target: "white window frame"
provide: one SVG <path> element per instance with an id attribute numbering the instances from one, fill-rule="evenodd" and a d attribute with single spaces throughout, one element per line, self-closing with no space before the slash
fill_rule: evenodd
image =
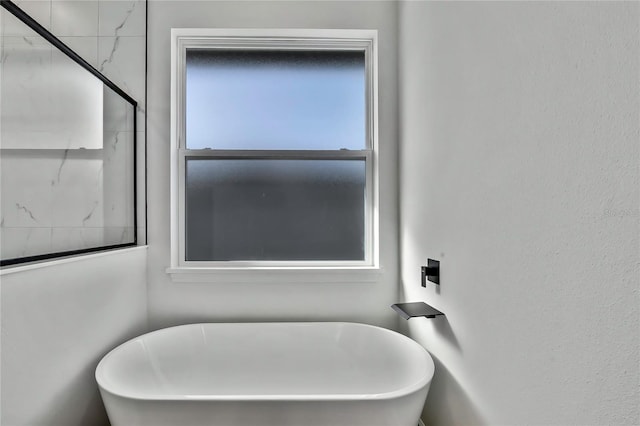
<path id="1" fill-rule="evenodd" d="M 171 32 L 171 266 L 166 270 L 176 278 L 175 274 L 203 274 L 222 271 L 226 278 L 234 271 L 267 270 L 320 270 L 338 272 L 337 278 L 341 280 L 344 270 L 377 270 L 379 266 L 378 162 L 377 87 L 377 30 L 273 29 L 225 29 L 173 28 Z M 237 158 L 256 159 L 260 158 L 297 159 L 364 159 L 366 164 L 365 222 L 365 259 L 361 261 L 185 261 L 185 158 L 198 156 L 213 158 Z M 290 50 L 356 50 L 365 52 L 367 125 L 365 150 L 326 150 L 322 151 L 185 149 L 185 98 L 186 50 L 199 48 L 213 49 Z M 198 279 L 181 279 L 188 281 L 198 281 Z"/>

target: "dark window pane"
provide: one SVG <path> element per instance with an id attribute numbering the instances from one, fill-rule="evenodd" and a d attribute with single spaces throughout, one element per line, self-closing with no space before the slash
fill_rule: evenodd
<path id="1" fill-rule="evenodd" d="M 271 261 L 322 260 L 344 261 L 364 260 L 365 181 L 366 169 L 364 160 L 237 160 L 188 157 L 186 161 L 186 261 L 216 261 L 249 260 Z"/>
<path id="2" fill-rule="evenodd" d="M 186 149 L 291 149 L 295 150 L 350 149 L 364 149 L 366 144 L 365 56 L 363 51 L 252 51 L 187 49 L 186 92 Z"/>

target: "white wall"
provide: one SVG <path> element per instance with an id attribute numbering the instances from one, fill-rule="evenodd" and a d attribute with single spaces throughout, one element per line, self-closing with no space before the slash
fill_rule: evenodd
<path id="1" fill-rule="evenodd" d="M 446 319 L 413 319 L 403 325 L 408 333 L 424 345 L 437 359 L 436 374 L 423 417 L 428 425 L 468 424 L 561 424 L 565 425 L 640 424 L 639 355 L 639 156 L 639 3 L 581 2 L 404 2 L 400 5 L 401 265 L 403 296 L 408 301 L 424 300 L 446 313 Z M 420 288 L 416 275 L 428 256 L 442 260 L 441 288 Z"/>
<path id="2" fill-rule="evenodd" d="M 94 374 L 99 360 L 110 350 L 119 344 L 146 331 L 146 247 L 134 248 L 54 261 L 38 266 L 19 267 L 1 271 L 1 387 L 2 391 L 0 423 L 5 426 L 90 426 L 109 425 L 99 394 Z"/>
<path id="3" fill-rule="evenodd" d="M 396 113 L 397 9 L 394 2 L 341 2 L 311 1 L 307 2 L 193 1 L 150 1 L 149 5 L 148 98 L 148 123 L 149 161 L 148 166 L 149 234 L 152 244 L 149 249 L 149 315 L 152 328 L 197 321 L 318 320 L 351 320 L 391 326 L 396 324 L 396 315 L 389 307 L 397 298 L 397 124 Z M 380 109 L 379 116 L 381 164 L 380 210 L 381 218 L 381 262 L 385 271 L 372 282 L 328 283 L 174 283 L 164 270 L 170 266 L 169 227 L 170 203 L 169 199 L 170 93 L 170 31 L 171 27 L 240 28 L 359 28 L 379 30 L 379 85 Z"/>

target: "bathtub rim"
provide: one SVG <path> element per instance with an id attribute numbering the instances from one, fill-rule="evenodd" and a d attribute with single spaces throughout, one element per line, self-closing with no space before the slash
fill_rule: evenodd
<path id="1" fill-rule="evenodd" d="M 166 327 L 142 334 L 125 341 L 109 351 L 100 360 L 95 370 L 95 379 L 101 392 L 106 392 L 114 396 L 126 399 L 142 401 L 179 401 L 200 402 L 235 401 L 240 402 L 259 401 L 263 402 L 272 401 L 292 401 L 303 402 L 326 401 L 376 401 L 397 399 L 420 391 L 425 387 L 429 387 L 435 371 L 435 366 L 432 356 L 424 347 L 414 340 L 398 332 L 382 327 L 356 322 L 338 321 L 266 321 L 264 322 L 207 322 L 189 323 Z M 160 333 L 166 330 L 185 327 L 206 325 L 208 324 L 282 324 L 286 325 L 307 324 L 321 324 L 352 325 L 373 328 L 383 332 L 393 334 L 395 338 L 403 339 L 411 345 L 424 352 L 429 363 L 431 374 L 426 374 L 418 380 L 402 388 L 387 392 L 372 394 L 277 394 L 269 395 L 259 394 L 253 395 L 249 394 L 233 395 L 187 395 L 183 394 L 155 395 L 116 391 L 103 385 L 103 376 L 106 362 L 123 346 L 131 343 L 141 338 Z"/>

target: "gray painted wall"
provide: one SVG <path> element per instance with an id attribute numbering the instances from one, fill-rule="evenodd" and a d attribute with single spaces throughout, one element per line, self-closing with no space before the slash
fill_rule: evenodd
<path id="1" fill-rule="evenodd" d="M 444 320 L 411 319 L 403 329 L 427 348 L 436 360 L 436 374 L 422 418 L 430 425 L 474 424 L 615 425 L 640 424 L 639 351 L 639 170 L 639 4 L 600 2 L 405 2 L 400 5 L 401 261 L 403 299 L 412 301 L 425 300 L 447 314 Z M 442 260 L 441 288 L 420 288 L 416 275 L 428 256 Z"/>

